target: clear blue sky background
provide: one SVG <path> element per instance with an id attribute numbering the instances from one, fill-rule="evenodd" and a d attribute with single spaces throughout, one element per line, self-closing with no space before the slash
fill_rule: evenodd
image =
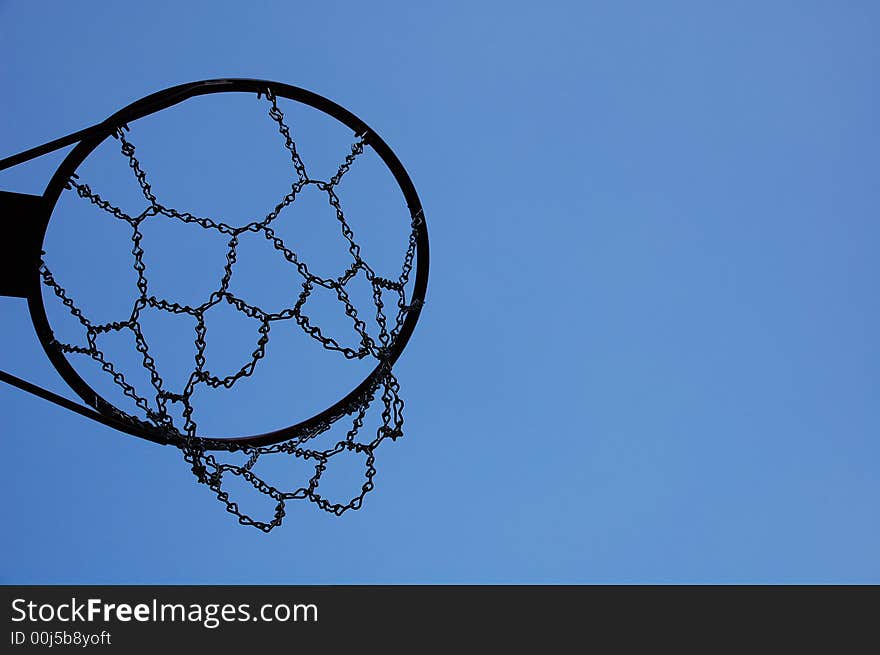
<path id="1" fill-rule="evenodd" d="M 334 3 L 251 2 L 43 3 L 0 1 L 0 155 L 11 154 L 96 122 L 138 97 L 173 84 L 214 77 L 262 77 L 310 88 L 347 106 L 377 129 L 403 160 L 416 183 L 428 216 L 433 254 L 429 305 L 397 369 L 407 404 L 407 436 L 382 453 L 376 489 L 361 510 L 337 519 L 301 502 L 270 536 L 237 525 L 192 477 L 174 451 L 115 433 L 11 388 L 0 388 L 0 429 L 6 467 L 0 483 L 4 529 L 0 581 L 7 583 L 303 583 L 880 582 L 880 459 L 878 253 L 880 244 L 878 4 L 870 2 Z M 21 300 L 0 299 L 0 367 L 61 392 L 65 388 L 44 358 Z M 51 157 L 0 174 L 0 188 L 39 194 L 59 159 Z"/>

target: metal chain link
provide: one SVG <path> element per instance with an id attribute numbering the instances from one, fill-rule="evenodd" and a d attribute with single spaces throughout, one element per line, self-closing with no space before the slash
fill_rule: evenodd
<path id="1" fill-rule="evenodd" d="M 135 217 L 110 203 L 73 175 L 66 186 L 96 207 L 131 226 L 133 266 L 137 274 L 138 295 L 127 319 L 98 325 L 90 321 L 42 260 L 40 270 L 42 279 L 85 330 L 87 346 L 53 342 L 61 353 L 91 356 L 145 415 L 147 422 L 162 431 L 168 442 L 178 447 L 200 483 L 207 485 L 238 522 L 268 532 L 283 522 L 287 500 L 305 499 L 338 516 L 350 509 L 360 509 L 365 495 L 374 488 L 376 450 L 387 437 L 394 441 L 402 435 L 404 403 L 399 394 L 399 384 L 385 358 L 414 304 L 408 304 L 406 286 L 412 269 L 421 214 L 414 216 L 400 275 L 396 281 L 378 276 L 363 258 L 354 233 L 343 212 L 336 189 L 367 144 L 366 135 L 359 135 L 334 175 L 327 181 L 311 179 L 273 92 L 267 90 L 268 116 L 278 127 L 297 176 L 289 191 L 262 219 L 237 227 L 218 220 L 163 206 L 157 198 L 127 136 L 128 126 L 121 126 L 114 134 L 149 206 Z M 380 374 L 365 395 L 308 433 L 280 443 L 259 447 L 243 446 L 234 442 L 199 438 L 192 397 L 198 386 L 231 388 L 239 381 L 252 375 L 264 357 L 273 323 L 291 320 L 326 350 L 340 352 L 346 359 L 374 358 L 383 364 Z M 141 223 L 160 215 L 228 235 L 226 258 L 219 287 L 199 306 L 190 306 L 151 294 L 142 245 Z M 305 262 L 273 231 L 272 224 L 308 185 L 326 193 L 353 262 L 338 278 L 323 278 L 312 273 Z M 228 291 L 235 268 L 239 238 L 246 233 L 262 234 L 303 279 L 302 289 L 294 305 L 271 314 Z M 138 319 L 145 308 L 191 316 L 196 320 L 194 365 L 182 390 L 176 392 L 167 389 Z M 205 311 L 223 302 L 260 323 L 259 336 L 251 356 L 235 373 L 221 378 L 207 369 Z M 316 285 L 333 291 L 361 341 L 358 349 L 345 346 L 323 332 L 303 310 Z M 127 329 L 132 332 L 142 364 L 148 373 L 152 389 L 147 395 L 134 387 L 97 346 L 99 334 Z M 347 453 L 364 456 L 364 479 L 360 493 L 344 502 L 331 500 L 320 492 L 321 478 L 334 457 Z M 314 473 L 304 485 L 290 491 L 281 491 L 256 474 L 261 455 L 286 455 L 314 462 Z M 257 520 L 245 513 L 222 485 L 229 475 L 239 477 L 276 503 L 270 520 Z M 347 284 L 361 272 L 371 285 L 378 335 L 374 340 L 345 289 Z M 342 416 L 355 416 L 345 438 L 325 450 L 308 449 L 307 442 L 328 431 Z M 381 424 L 368 442 L 358 440 L 367 411 L 378 394 L 381 407 Z M 209 450 L 242 451 L 248 458 L 243 465 L 221 462 Z M 398 311 L 389 329 L 382 291 L 394 292 Z M 115 408 L 116 417 L 142 426 L 144 420 Z M 182 425 L 175 422 L 169 410 L 169 403 L 181 405 Z"/>

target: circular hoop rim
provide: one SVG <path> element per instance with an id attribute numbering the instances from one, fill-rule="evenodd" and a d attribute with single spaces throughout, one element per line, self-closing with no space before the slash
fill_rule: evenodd
<path id="1" fill-rule="evenodd" d="M 317 94 L 295 86 L 267 80 L 231 78 L 199 81 L 171 87 L 142 98 L 118 111 L 97 126 L 96 133 L 79 142 L 58 167 L 44 193 L 46 211 L 38 228 L 42 247 L 52 213 L 70 177 L 91 153 L 120 127 L 197 96 L 223 92 L 270 93 L 310 106 L 330 116 L 353 130 L 356 135 L 367 135 L 365 141 L 380 157 L 399 185 L 408 206 L 416 234 L 415 263 L 416 276 L 409 310 L 397 338 L 392 343 L 387 356 L 360 384 L 330 407 L 306 420 L 271 432 L 247 436 L 225 437 L 196 437 L 209 450 L 232 450 L 276 444 L 316 430 L 351 412 L 380 382 L 382 377 L 397 360 L 411 337 L 421 312 L 427 286 L 429 254 L 427 229 L 421 203 L 409 175 L 390 147 L 362 120 L 343 107 Z M 134 423 L 86 383 L 58 348 L 53 346 L 54 336 L 47 317 L 42 296 L 42 284 L 39 270 L 35 270 L 29 282 L 27 298 L 31 318 L 38 337 L 50 361 L 68 385 L 84 402 L 107 418 L 118 430 L 161 444 L 172 443 L 163 431 L 144 422 Z"/>

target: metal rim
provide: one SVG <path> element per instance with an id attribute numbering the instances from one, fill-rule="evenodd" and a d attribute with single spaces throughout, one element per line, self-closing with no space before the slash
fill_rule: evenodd
<path id="1" fill-rule="evenodd" d="M 264 93 L 269 90 L 275 95 L 307 105 L 328 115 L 350 128 L 358 135 L 368 134 L 367 144 L 377 153 L 394 177 L 404 196 L 411 216 L 419 219 L 416 228 L 416 272 L 410 310 L 386 360 L 382 362 L 355 388 L 327 409 L 301 422 L 263 434 L 217 438 L 199 438 L 208 449 L 225 450 L 272 445 L 302 435 L 334 421 L 363 399 L 380 381 L 386 370 L 396 362 L 410 338 L 420 315 L 427 285 L 429 255 L 427 230 L 420 200 L 405 168 L 387 144 L 363 121 L 343 107 L 315 93 L 293 86 L 273 81 L 252 79 L 218 79 L 190 83 L 168 88 L 143 98 L 118 111 L 99 125 L 95 134 L 81 141 L 67 156 L 56 171 L 45 190 L 46 211 L 38 228 L 42 245 L 52 213 L 70 177 L 88 156 L 119 127 L 197 96 L 225 92 Z M 120 417 L 117 409 L 87 384 L 59 350 L 52 346 L 53 336 L 42 299 L 42 284 L 39 271 L 35 270 L 29 284 L 27 299 L 31 317 L 38 337 L 50 361 L 68 385 L 87 404 L 108 418 L 116 429 L 158 443 L 169 443 L 161 431 L 145 424 L 135 424 Z"/>

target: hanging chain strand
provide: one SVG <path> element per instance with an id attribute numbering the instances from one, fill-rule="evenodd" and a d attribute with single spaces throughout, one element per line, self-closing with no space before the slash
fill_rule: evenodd
<path id="1" fill-rule="evenodd" d="M 395 281 L 378 276 L 361 256 L 361 249 L 345 216 L 336 190 L 367 144 L 365 135 L 359 135 L 335 173 L 328 181 L 311 179 L 273 92 L 267 90 L 268 116 L 276 124 L 297 175 L 289 190 L 262 219 L 240 227 L 164 206 L 156 196 L 127 136 L 128 126 L 121 126 L 114 134 L 149 207 L 136 217 L 109 203 L 74 174 L 66 186 L 97 208 L 132 227 L 131 243 L 138 294 L 128 318 L 99 325 L 91 322 L 42 261 L 40 271 L 42 279 L 85 330 L 85 346 L 54 342 L 59 352 L 85 355 L 92 358 L 144 415 L 148 424 L 161 431 L 168 442 L 177 446 L 199 482 L 206 485 L 239 522 L 268 532 L 282 523 L 288 501 L 305 498 L 335 516 L 361 507 L 364 498 L 374 487 L 376 450 L 387 437 L 394 440 L 403 435 L 403 402 L 399 394 L 399 385 L 386 358 L 412 306 L 407 301 L 406 286 L 413 266 L 420 216 L 414 217 L 400 275 Z M 327 350 L 338 352 L 347 359 L 375 358 L 382 365 L 380 374 L 366 394 L 308 433 L 277 444 L 258 447 L 242 446 L 234 442 L 199 438 L 192 397 L 199 386 L 231 389 L 238 381 L 253 375 L 260 361 L 264 358 L 273 324 L 290 320 Z M 188 306 L 151 293 L 143 256 L 141 224 L 159 215 L 228 235 L 225 263 L 219 285 L 200 306 Z M 339 277 L 325 279 L 312 273 L 304 261 L 273 231 L 272 224 L 308 185 L 326 193 L 353 262 Z M 230 292 L 240 240 L 245 233 L 262 234 L 302 278 L 301 291 L 293 305 L 272 314 Z M 193 367 L 181 391 L 168 390 L 139 321 L 146 308 L 193 317 L 195 326 Z M 258 337 L 250 358 L 234 374 L 220 377 L 207 368 L 205 311 L 222 303 L 259 322 Z M 324 332 L 303 310 L 316 286 L 334 292 L 360 341 L 358 348 L 344 346 Z M 147 395 L 135 388 L 98 347 L 99 334 L 130 330 L 153 389 Z M 346 453 L 362 454 L 364 461 L 364 479 L 359 493 L 343 503 L 322 495 L 319 484 L 333 457 Z M 292 456 L 314 464 L 314 472 L 304 485 L 289 491 L 278 490 L 258 475 L 260 457 L 271 454 Z M 257 520 L 243 511 L 223 486 L 230 476 L 238 477 L 275 502 L 273 515 L 267 520 Z M 354 305 L 345 286 L 361 272 L 371 286 L 378 334 L 374 340 Z M 308 442 L 329 430 L 343 416 L 354 416 L 345 437 L 324 450 L 308 448 Z M 370 440 L 359 441 L 366 414 L 378 395 L 382 422 Z M 243 453 L 247 459 L 242 465 L 220 462 L 208 448 Z M 396 313 L 389 327 L 383 295 L 386 290 L 396 296 Z M 144 419 L 114 408 L 116 418 L 144 426 Z M 174 421 L 168 405 L 179 404 L 183 423 Z"/>

